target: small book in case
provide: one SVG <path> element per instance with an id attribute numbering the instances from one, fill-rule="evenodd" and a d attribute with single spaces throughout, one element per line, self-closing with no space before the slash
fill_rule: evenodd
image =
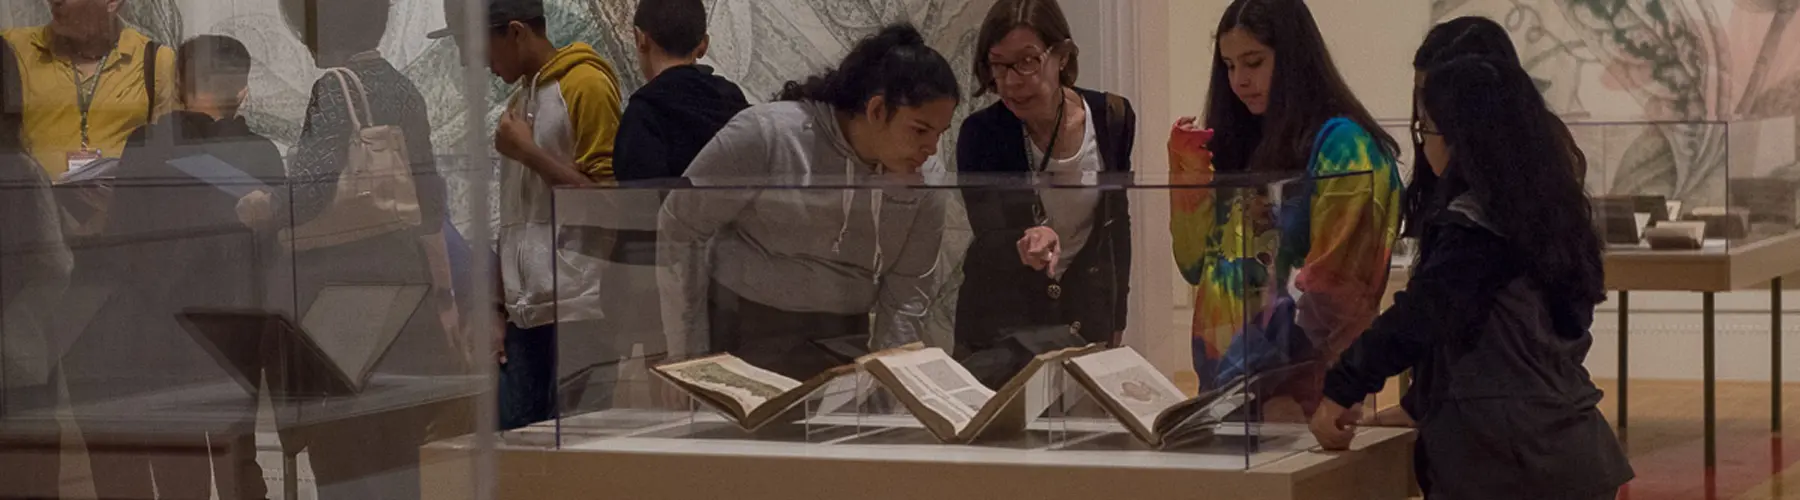
<path id="1" fill-rule="evenodd" d="M 717 354 L 705 357 L 659 365 L 651 369 L 655 374 L 731 420 L 743 430 L 754 432 L 775 421 L 836 379 L 855 374 L 859 366 L 854 363 L 834 367 L 803 381 L 790 378 L 756 366 L 732 354 Z M 908 352 L 922 348 L 920 343 L 867 355 L 880 356 Z"/>
<path id="2" fill-rule="evenodd" d="M 1135 438 L 1156 449 L 1172 449 L 1204 443 L 1211 440 L 1219 426 L 1232 414 L 1250 405 L 1266 381 L 1279 381 L 1311 364 L 1305 363 L 1235 378 L 1194 398 L 1189 398 L 1134 349 L 1118 348 L 1072 358 L 1066 366 L 1073 379 L 1090 393 L 1106 411 L 1126 427 Z"/>
<path id="3" fill-rule="evenodd" d="M 1095 345 L 1048 352 L 1035 357 L 998 390 L 991 390 L 941 349 L 934 348 L 865 357 L 859 362 L 871 376 L 897 399 L 940 441 L 946 443 L 970 443 L 984 438 L 1016 435 L 1024 430 L 1029 419 L 1020 403 L 1030 380 L 1045 367 L 1052 367 L 1069 358 L 1097 350 Z"/>

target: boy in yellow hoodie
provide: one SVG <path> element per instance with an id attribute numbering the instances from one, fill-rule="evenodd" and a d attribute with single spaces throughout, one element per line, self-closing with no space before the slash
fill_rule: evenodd
<path id="1" fill-rule="evenodd" d="M 508 83 L 518 85 L 497 128 L 495 148 L 504 158 L 500 170 L 499 280 L 504 288 L 498 307 L 507 323 L 501 332 L 499 409 L 501 429 L 513 429 L 555 417 L 559 358 L 571 359 L 571 353 L 558 354 L 558 332 L 564 334 L 563 345 L 598 345 L 598 322 L 604 318 L 600 305 L 600 248 L 582 248 L 570 230 L 558 231 L 552 217 L 552 189 L 558 186 L 583 186 L 612 180 L 614 142 L 622 115 L 622 99 L 614 69 L 589 46 L 578 42 L 559 49 L 547 38 L 543 0 L 488 0 L 489 38 L 488 62 L 492 72 Z M 451 35 L 461 42 L 461 0 L 446 1 L 447 29 L 432 34 L 433 39 Z M 580 358 L 584 363 L 597 356 L 582 351 Z"/>

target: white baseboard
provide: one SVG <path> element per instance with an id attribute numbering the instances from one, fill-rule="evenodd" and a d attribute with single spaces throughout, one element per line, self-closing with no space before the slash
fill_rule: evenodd
<path id="1" fill-rule="evenodd" d="M 1656 292 L 1633 292 L 1631 296 L 1629 324 L 1630 377 L 1634 379 L 1702 380 L 1702 295 L 1698 293 Z M 1716 376 L 1721 380 L 1748 381 L 1768 381 L 1772 377 L 1770 294 L 1766 291 L 1743 291 L 1716 295 L 1715 305 Z M 1618 301 L 1616 295 L 1597 311 L 1592 331 L 1596 342 L 1586 364 L 1596 378 L 1616 378 L 1618 362 Z M 1783 344 L 1800 340 L 1800 299 L 1800 293 L 1784 293 Z M 1782 356 L 1784 367 L 1800 367 L 1800 349 L 1784 346 Z M 1785 369 L 1784 380 L 1800 381 L 1800 375 Z"/>

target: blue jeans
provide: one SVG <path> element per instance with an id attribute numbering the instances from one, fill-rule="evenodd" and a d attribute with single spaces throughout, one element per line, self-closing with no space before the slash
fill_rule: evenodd
<path id="1" fill-rule="evenodd" d="M 500 430 L 511 430 L 550 420 L 555 416 L 556 401 L 557 345 L 556 325 L 552 324 L 526 329 L 508 323 L 504 344 L 507 362 L 499 367 L 498 414 Z"/>

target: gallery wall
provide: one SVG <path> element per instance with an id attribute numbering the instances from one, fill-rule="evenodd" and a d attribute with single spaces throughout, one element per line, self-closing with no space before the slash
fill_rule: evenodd
<path id="1" fill-rule="evenodd" d="M 829 67 L 858 39 L 893 21 L 912 21 L 967 80 L 974 31 L 991 0 L 708 0 L 714 41 L 706 62 L 742 85 L 754 102 L 766 101 L 786 82 Z M 249 106 L 253 126 L 285 147 L 296 138 L 311 84 L 321 74 L 274 0 L 127 0 L 122 15 L 146 34 L 166 43 L 213 32 L 238 37 L 246 43 L 257 61 Z M 425 34 L 444 26 L 442 0 L 391 0 L 393 8 L 380 51 L 415 80 L 431 103 L 437 148 L 444 151 L 460 135 L 459 90 L 449 71 L 458 62 L 450 40 L 429 40 Z M 579 41 L 591 44 L 618 68 L 626 94 L 643 84 L 636 70 L 630 18 L 637 0 L 546 0 L 552 38 L 559 43 Z M 48 8 L 43 0 L 19 0 L 0 7 L 7 27 L 46 23 Z M 505 94 L 493 92 L 496 101 Z"/>
<path id="2" fill-rule="evenodd" d="M 1404 119 L 1410 112 L 1412 55 L 1430 24 L 1428 0 L 1358 0 L 1354 1 L 1314 0 L 1308 3 L 1337 65 L 1354 92 L 1378 119 Z M 1197 115 L 1204 107 L 1211 70 L 1215 31 L 1230 0 L 1176 0 L 1168 2 L 1167 18 L 1175 25 L 1170 34 L 1167 63 L 1170 68 L 1171 84 L 1176 90 L 1171 103 L 1174 108 L 1190 115 Z"/>
<path id="3" fill-rule="evenodd" d="M 1484 15 L 1505 23 L 1553 108 L 1572 122 L 1738 120 L 1775 120 L 1777 129 L 1791 132 L 1800 104 L 1800 29 L 1791 28 L 1798 0 L 1670 0 L 1661 2 L 1590 0 L 1310 0 L 1331 51 L 1352 88 L 1378 118 L 1403 122 L 1410 112 L 1412 54 L 1430 24 L 1459 15 Z M 707 0 L 713 16 L 713 50 L 707 61 L 760 101 L 785 82 L 828 66 L 857 39 L 887 22 L 907 19 L 919 24 L 967 82 L 975 31 L 991 0 Z M 1145 172 L 1165 171 L 1167 128 L 1177 117 L 1199 114 L 1205 101 L 1215 25 L 1229 0 L 1063 0 L 1085 54 L 1081 85 L 1127 94 L 1141 112 L 1136 167 Z M 254 127 L 285 146 L 297 138 L 310 84 L 321 74 L 272 0 L 126 0 L 126 18 L 165 42 L 204 33 L 224 33 L 244 39 L 258 60 L 248 112 Z M 1596 194 L 1642 192 L 1699 197 L 1724 191 L 1708 179 L 1723 180 L 1722 168 L 1755 168 L 1779 175 L 1800 176 L 1789 155 L 1783 165 L 1726 166 L 1723 127 L 1663 122 L 1655 125 L 1577 127 L 1595 162 L 1588 180 Z M 395 7 L 381 51 L 414 80 L 431 103 L 435 147 L 452 156 L 462 135 L 463 112 L 455 51 L 448 42 L 427 40 L 424 34 L 443 26 L 441 0 L 392 0 Z M 627 92 L 638 87 L 628 21 L 636 0 L 548 0 L 553 39 L 591 43 L 619 68 Z M 1146 230 L 1137 234 L 1138 283 L 1171 282 L 1134 289 L 1131 339 L 1179 339 L 1182 315 L 1169 309 L 1190 306 L 1185 285 L 1164 268 L 1168 235 Z M 0 4 L 0 26 L 22 26 L 49 19 L 43 0 L 19 0 Z M 1133 201 L 1142 208 L 1167 203 L 1159 193 L 1140 193 Z M 1143 227 L 1162 227 L 1153 210 L 1141 210 Z M 1173 354 L 1157 364 L 1174 370 L 1187 362 Z M 1670 297 L 1671 312 L 1693 307 L 1679 297 Z M 1687 322 L 1668 322 L 1673 334 L 1687 335 Z M 1158 345 L 1146 351 L 1181 353 L 1180 345 Z M 489 94 L 498 100 L 506 88 L 492 81 Z M 478 110 L 491 119 L 498 106 Z M 970 102 L 963 113 L 987 102 Z M 464 224 L 475 214 L 459 213 Z"/>
<path id="4" fill-rule="evenodd" d="M 1660 194 L 1694 203 L 1721 204 L 1726 196 L 1725 179 L 1752 176 L 1800 179 L 1800 167 L 1795 166 L 1795 116 L 1800 113 L 1800 29 L 1793 25 L 1800 2 L 1789 0 L 1669 0 L 1660 2 L 1579 0 L 1431 0 L 1430 16 L 1437 21 L 1470 14 L 1495 18 L 1508 28 L 1522 57 L 1554 110 L 1576 125 L 1577 136 L 1590 156 L 1589 190 L 1596 194 Z M 1635 293 L 1632 335 L 1633 377 L 1699 379 L 1699 296 L 1685 293 Z M 1720 378 L 1766 381 L 1770 368 L 1768 294 L 1759 290 L 1720 295 L 1720 350 Z M 1614 302 L 1602 305 L 1603 319 L 1595 325 L 1596 354 L 1589 357 L 1589 367 L 1603 376 L 1615 370 L 1618 333 L 1612 320 Z M 1789 365 L 1800 359 L 1789 352 L 1782 355 Z M 1789 320 L 1785 336 L 1800 333 Z"/>
<path id="5" fill-rule="evenodd" d="M 973 87 L 971 62 L 975 33 L 993 0 L 707 0 L 712 40 L 710 53 L 703 61 L 742 86 L 754 104 L 769 100 L 788 80 L 800 79 L 833 66 L 858 40 L 893 22 L 908 21 L 919 27 L 931 45 L 944 53 L 968 89 Z M 244 41 L 254 58 L 250 98 L 243 111 L 253 129 L 271 138 L 285 152 L 299 137 L 312 85 L 323 74 L 280 9 L 280 0 L 126 0 L 121 17 L 154 39 L 170 44 L 201 34 L 226 34 Z M 440 153 L 439 170 L 444 173 L 451 190 L 451 220 L 464 229 L 484 214 L 471 213 L 474 172 L 493 167 L 489 161 L 469 162 L 461 155 L 467 109 L 464 105 L 458 52 L 450 40 L 431 40 L 425 35 L 444 26 L 443 0 L 367 0 L 392 2 L 392 10 L 379 51 L 417 85 L 427 102 L 432 128 L 432 149 Z M 618 70 L 622 91 L 628 95 L 644 82 L 637 69 L 631 17 L 638 0 L 545 0 L 550 34 L 555 43 L 585 42 L 595 47 Z M 15 0 L 0 5 L 0 27 L 41 25 L 50 19 L 45 0 Z M 966 222 L 953 221 L 940 269 L 957 269 L 961 246 L 967 245 Z M 495 78 L 488 83 L 490 103 L 480 111 L 491 128 L 511 88 Z M 931 334 L 948 336 L 955 287 L 945 287 Z M 992 99 L 967 101 L 958 109 L 958 119 L 988 102 Z M 954 151 L 955 129 L 945 135 L 941 151 Z M 1085 30 L 1094 31 L 1093 18 L 1081 18 Z M 953 168 L 954 157 L 945 153 L 946 168 Z M 327 14 L 323 20 L 329 34 L 332 20 Z M 954 284 L 956 277 L 947 275 L 943 281 Z"/>

